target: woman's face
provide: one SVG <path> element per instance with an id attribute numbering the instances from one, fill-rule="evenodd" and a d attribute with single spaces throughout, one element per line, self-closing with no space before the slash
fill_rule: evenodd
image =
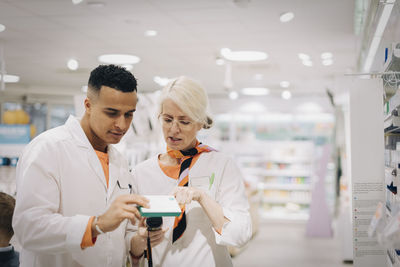
<path id="1" fill-rule="evenodd" d="M 164 138 L 169 148 L 175 150 L 186 150 L 191 148 L 195 146 L 196 142 L 196 137 L 197 133 L 202 127 L 201 123 L 195 122 L 190 118 L 181 110 L 177 104 L 170 99 L 165 99 L 162 105 L 162 111 L 160 115 L 160 119 L 162 126 Z"/>

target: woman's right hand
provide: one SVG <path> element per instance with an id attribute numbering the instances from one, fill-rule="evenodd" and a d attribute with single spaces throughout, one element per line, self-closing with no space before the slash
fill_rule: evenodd
<path id="1" fill-rule="evenodd" d="M 138 225 L 138 230 L 132 238 L 131 241 L 131 252 L 134 256 L 138 256 L 142 255 L 144 251 L 147 247 L 147 241 L 148 233 L 145 221 L 145 218 L 141 218 Z M 166 229 L 162 229 L 153 231 L 149 231 L 151 247 L 154 247 L 161 243 L 164 239 L 164 235 L 168 228 L 164 228 Z"/>

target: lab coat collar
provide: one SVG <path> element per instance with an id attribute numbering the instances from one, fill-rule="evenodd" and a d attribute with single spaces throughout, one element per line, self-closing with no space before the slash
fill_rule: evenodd
<path id="1" fill-rule="evenodd" d="M 70 132 L 72 136 L 77 142 L 78 145 L 81 146 L 88 148 L 92 148 L 93 150 L 93 147 L 89 141 L 80 123 L 80 119 L 79 119 L 72 115 L 70 115 L 65 124 L 65 125 Z"/>
<path id="2" fill-rule="evenodd" d="M 88 159 L 90 164 L 100 180 L 103 184 L 106 189 L 107 187 L 103 169 L 99 160 L 95 152 L 93 147 L 89 141 L 80 123 L 80 119 L 70 115 L 65 125 L 70 132 L 73 138 L 79 146 L 89 149 L 88 154 Z M 111 145 L 107 145 L 107 151 L 109 158 L 109 194 L 114 190 L 118 177 L 119 163 L 119 152 Z"/>

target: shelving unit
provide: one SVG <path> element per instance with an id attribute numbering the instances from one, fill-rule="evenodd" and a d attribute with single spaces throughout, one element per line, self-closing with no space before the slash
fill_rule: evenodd
<path id="1" fill-rule="evenodd" d="M 309 208 L 311 200 L 311 192 L 313 184 L 313 174 L 314 146 L 313 142 L 307 141 L 260 141 L 252 145 L 253 153 L 252 155 L 245 151 L 240 154 L 237 154 L 236 159 L 246 180 L 257 183 L 257 187 L 262 196 L 261 201 L 261 205 L 262 209 L 261 214 L 262 218 L 271 219 L 304 220 L 308 219 Z"/>
<path id="2" fill-rule="evenodd" d="M 392 218 L 393 212 L 397 209 L 400 202 L 398 195 L 397 189 L 400 184 L 398 174 L 400 175 L 399 171 L 400 157 L 400 116 L 394 116 L 398 114 L 397 110 L 400 105 L 400 101 L 396 103 L 392 101 L 390 107 L 394 109 L 385 108 L 386 117 L 384 121 L 385 145 L 385 182 L 386 188 L 385 193 L 386 205 L 386 221 L 389 222 Z M 400 266 L 400 259 L 398 254 L 393 247 L 387 249 L 387 266 L 394 267 Z M 398 91 L 394 94 L 397 96 L 399 93 Z M 388 108 L 389 102 L 386 102 Z"/>

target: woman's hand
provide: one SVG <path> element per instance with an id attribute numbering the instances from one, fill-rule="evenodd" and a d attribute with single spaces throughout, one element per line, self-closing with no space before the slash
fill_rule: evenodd
<path id="1" fill-rule="evenodd" d="M 203 190 L 193 187 L 185 187 L 179 186 L 174 189 L 173 194 L 177 201 L 180 205 L 190 204 L 192 201 L 196 201 L 200 203 L 200 205 L 204 197 L 205 193 Z"/>
<path id="2" fill-rule="evenodd" d="M 147 247 L 147 241 L 148 233 L 145 221 L 145 218 L 141 218 L 139 222 L 138 229 L 138 230 L 131 240 L 131 252 L 134 256 L 138 256 L 142 255 L 144 251 Z M 163 241 L 165 232 L 169 229 L 167 228 L 163 229 L 162 229 L 154 231 L 149 231 L 150 239 L 151 246 L 154 247 L 161 243 Z"/>
<path id="3" fill-rule="evenodd" d="M 221 234 L 223 225 L 230 220 L 224 216 L 222 208 L 217 202 L 202 190 L 198 188 L 192 187 L 184 187 L 180 186 L 174 189 L 173 194 L 180 205 L 183 205 L 191 203 L 191 201 L 197 201 L 201 206 L 210 220 L 214 228 L 217 232 Z"/>

